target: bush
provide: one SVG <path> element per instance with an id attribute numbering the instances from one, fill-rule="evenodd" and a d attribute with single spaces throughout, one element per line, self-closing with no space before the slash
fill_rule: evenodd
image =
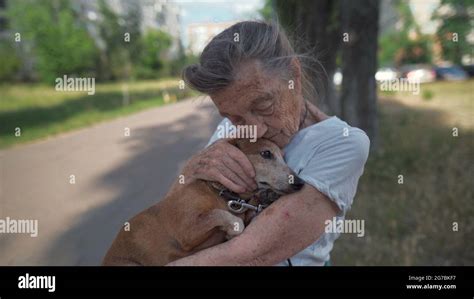
<path id="1" fill-rule="evenodd" d="M 163 57 L 164 52 L 171 46 L 171 37 L 165 32 L 158 30 L 150 30 L 142 36 L 140 43 L 141 43 L 141 52 L 136 69 L 136 76 L 139 78 L 147 78 L 145 79 L 155 78 L 164 73 L 168 73 L 168 66 L 166 61 Z"/>
<path id="2" fill-rule="evenodd" d="M 5 41 L 0 42 L 0 57 L 2 57 L 2 62 L 0 65 L 0 81 L 10 81 L 14 79 L 21 65 L 21 60 L 17 55 L 15 49 L 12 44 Z"/>
<path id="3" fill-rule="evenodd" d="M 89 35 L 82 20 L 77 15 L 72 8 L 72 3 L 68 0 L 59 0 L 54 2 L 43 0 L 36 1 L 10 1 L 8 6 L 7 16 L 8 16 L 13 28 L 22 34 L 22 38 L 32 42 L 34 46 L 33 52 L 36 58 L 36 68 L 42 80 L 46 82 L 52 82 L 57 77 L 65 74 L 78 75 L 90 75 L 95 68 L 98 57 L 98 51 L 92 39 Z"/>
<path id="4" fill-rule="evenodd" d="M 430 101 L 434 96 L 434 93 L 430 90 L 423 90 L 422 95 L 422 99 L 426 101 Z"/>

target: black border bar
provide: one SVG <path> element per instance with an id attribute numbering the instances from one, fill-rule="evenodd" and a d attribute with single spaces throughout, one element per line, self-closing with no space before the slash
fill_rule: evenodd
<path id="1" fill-rule="evenodd" d="M 474 282 L 473 267 L 331 267 L 0 267 L 0 299 L 37 297 L 52 298 L 163 298 L 168 294 L 174 297 L 186 297 L 225 298 L 229 296 L 258 297 L 269 297 L 282 296 L 292 298 L 318 298 L 323 295 L 344 298 L 420 298 L 424 297 L 437 298 L 474 298 Z M 55 292 L 51 293 L 44 289 L 18 289 L 19 277 L 27 274 L 37 276 L 55 276 Z M 408 284 L 456 285 L 456 289 L 445 289 L 441 290 L 431 289 L 407 289 Z M 423 282 L 414 281 L 412 277 L 424 277 Z"/>

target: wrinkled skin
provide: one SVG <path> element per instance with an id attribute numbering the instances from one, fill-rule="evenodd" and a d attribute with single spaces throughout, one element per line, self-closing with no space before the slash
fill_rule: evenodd
<path id="1" fill-rule="evenodd" d="M 235 81 L 224 89 L 209 95 L 223 117 L 227 117 L 234 125 L 255 125 L 257 129 L 257 138 L 263 137 L 270 140 L 282 149 L 290 142 L 292 137 L 301 129 L 318 122 L 328 117 L 312 104 L 303 100 L 301 89 L 301 71 L 299 63 L 296 59 L 293 64 L 291 89 L 288 80 L 283 79 L 275 74 L 270 74 L 261 67 L 259 61 L 251 61 L 243 64 L 237 72 Z M 224 140 L 219 140 L 193 157 L 186 165 L 183 171 L 186 177 L 192 180 L 199 179 L 218 182 L 236 193 L 252 192 L 258 188 L 255 170 L 247 157 L 239 150 Z"/>

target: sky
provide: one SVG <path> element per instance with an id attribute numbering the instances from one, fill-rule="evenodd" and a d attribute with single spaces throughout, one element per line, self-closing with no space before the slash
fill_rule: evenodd
<path id="1" fill-rule="evenodd" d="M 217 22 L 225 22 L 256 18 L 258 17 L 258 10 L 263 7 L 265 0 L 240 0 L 242 1 L 222 0 L 192 1 L 186 0 L 174 0 L 169 2 L 178 4 L 181 8 L 181 12 L 180 16 L 181 20 L 181 32 L 186 32 L 186 28 L 189 24 L 194 23 Z M 183 34 L 183 42 L 185 47 L 187 44 L 187 38 L 185 34 Z"/>

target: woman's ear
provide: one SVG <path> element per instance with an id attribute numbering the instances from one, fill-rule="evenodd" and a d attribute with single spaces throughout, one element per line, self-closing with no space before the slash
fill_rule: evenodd
<path id="1" fill-rule="evenodd" d="M 290 67 L 291 71 L 291 79 L 289 80 L 293 80 L 294 90 L 299 94 L 300 94 L 302 90 L 301 83 L 302 73 L 301 68 L 301 64 L 298 58 L 294 57 L 295 58 L 292 58 Z"/>

